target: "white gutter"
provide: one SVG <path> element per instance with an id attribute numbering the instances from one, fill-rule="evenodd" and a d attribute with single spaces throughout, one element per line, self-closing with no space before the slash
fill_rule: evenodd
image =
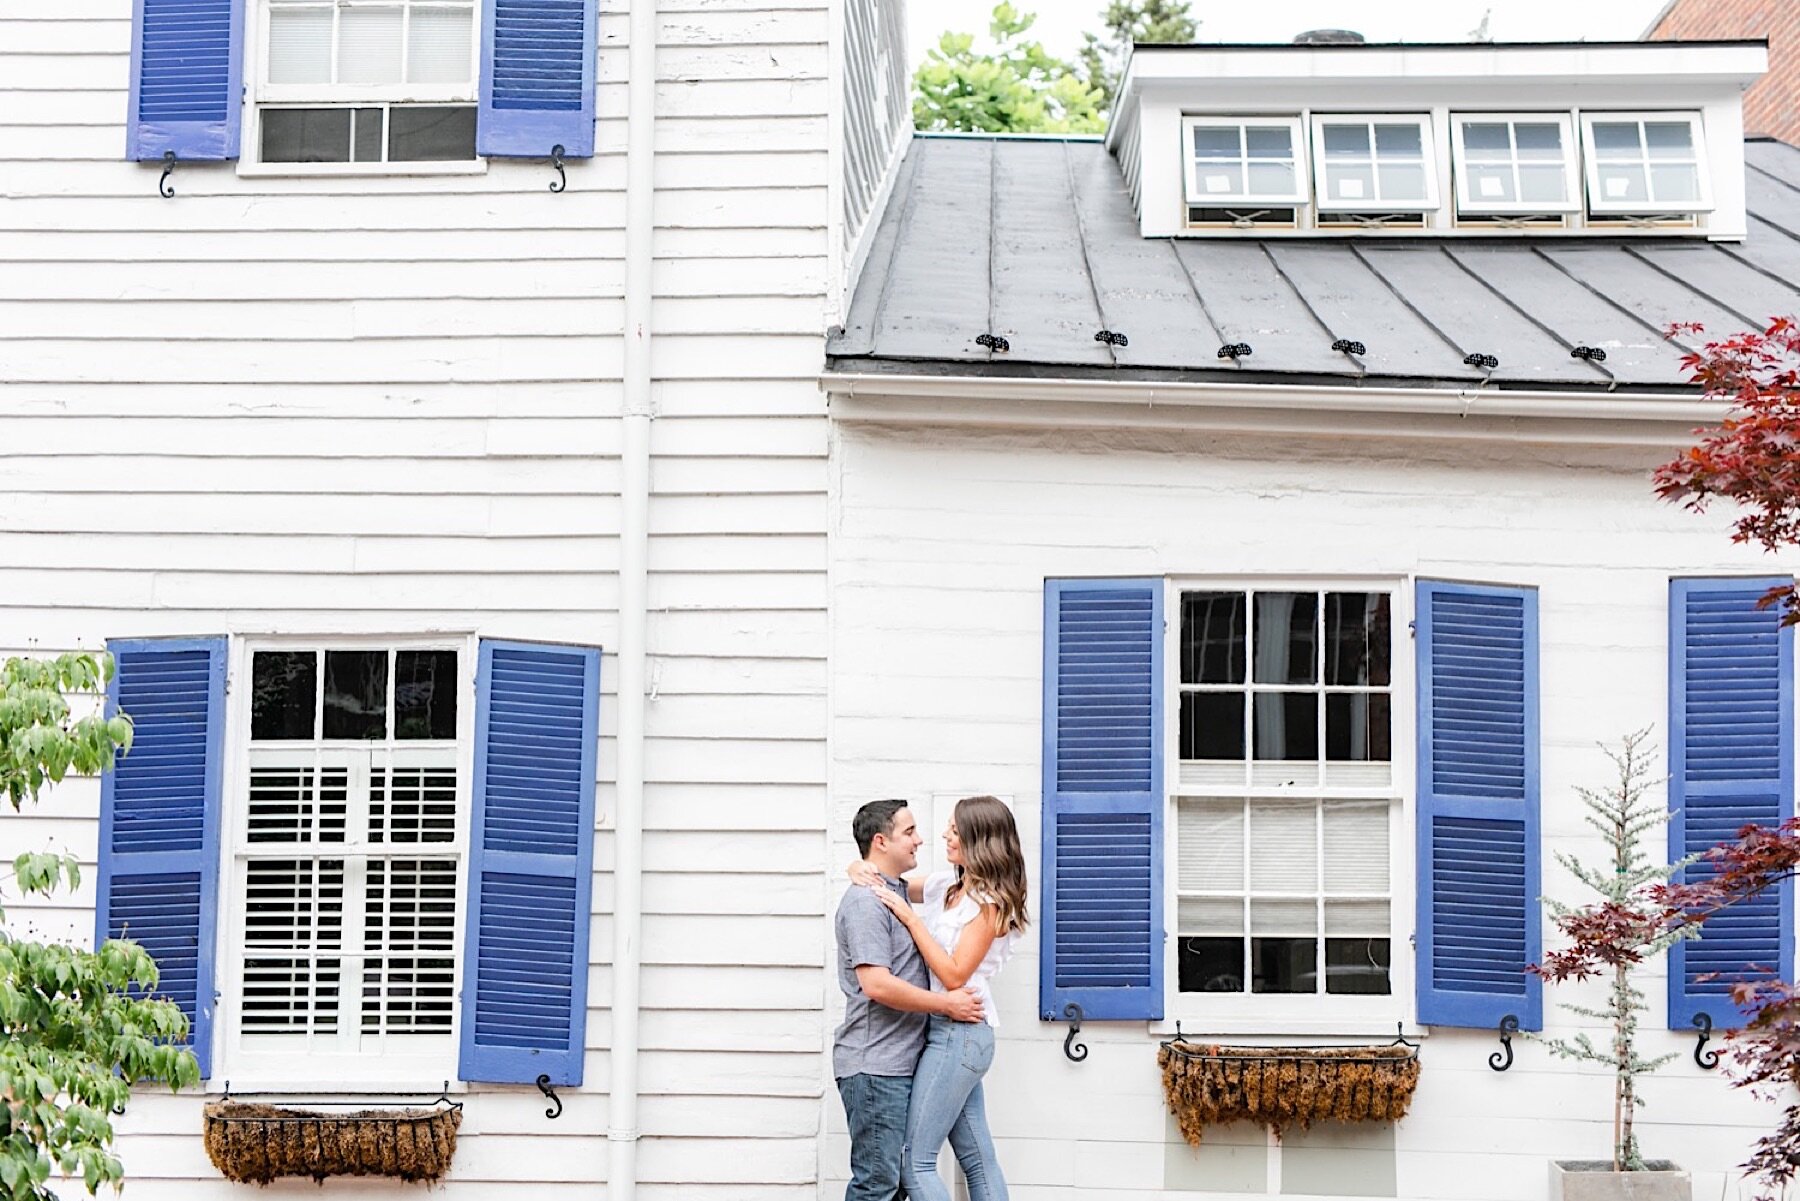
<path id="1" fill-rule="evenodd" d="M 650 495 L 652 245 L 654 231 L 655 71 L 658 30 L 657 4 L 647 0 L 629 5 L 629 32 L 622 411 L 619 639 L 618 644 L 616 802 L 609 1102 L 607 1195 L 610 1201 L 634 1201 L 637 1187 L 639 1027 L 642 914 L 642 868 L 646 689 L 648 515 Z"/>

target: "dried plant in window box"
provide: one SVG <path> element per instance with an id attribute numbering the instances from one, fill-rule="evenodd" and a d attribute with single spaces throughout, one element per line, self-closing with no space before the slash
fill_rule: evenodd
<path id="1" fill-rule="evenodd" d="M 226 1178 L 243 1183 L 267 1184 L 280 1177 L 377 1176 L 396 1177 L 408 1182 L 435 1182 L 448 1170 L 454 1152 L 461 1115 L 460 1106 L 328 1113 L 227 1100 L 210 1104 L 205 1109 L 205 1146 L 212 1162 Z"/>
<path id="2" fill-rule="evenodd" d="M 1419 1076 L 1417 1048 L 1406 1044 L 1368 1047 L 1252 1047 L 1191 1044 L 1179 1039 L 1163 1045 L 1159 1057 L 1167 1103 L 1188 1143 L 1198 1146 L 1207 1127 L 1241 1121 L 1255 1122 L 1281 1138 L 1290 1127 L 1308 1128 L 1315 1122 L 1397 1121 L 1406 1114 Z"/>

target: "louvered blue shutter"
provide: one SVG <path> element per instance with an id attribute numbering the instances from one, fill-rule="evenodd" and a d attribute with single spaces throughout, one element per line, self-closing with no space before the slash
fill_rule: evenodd
<path id="1" fill-rule="evenodd" d="M 1046 585 L 1040 1013 L 1045 1020 L 1063 1020 L 1066 1003 L 1079 1003 L 1088 1019 L 1159 1019 L 1163 1013 L 1163 679 L 1163 584 L 1157 580 L 1051 580 Z"/>
<path id="2" fill-rule="evenodd" d="M 1759 610 L 1756 603 L 1772 588 L 1792 582 L 1786 578 L 1760 579 L 1679 579 L 1671 581 L 1669 847 L 1672 861 L 1734 839 L 1744 824 L 1775 825 L 1793 815 L 1794 767 L 1793 630 L 1781 627 L 1779 606 Z M 1698 941 L 1678 943 L 1669 952 L 1669 1028 L 1688 1030 L 1702 1012 L 1721 1028 L 1740 1024 L 1745 1016 L 1729 999 L 1733 982 L 1779 972 L 1782 979 L 1793 980 L 1793 885 L 1789 882 L 1708 920 Z M 1705 866 L 1686 869 L 1690 879 Z"/>
<path id="3" fill-rule="evenodd" d="M 1460 1027 L 1493 1027 L 1509 1014 L 1527 1030 L 1542 1029 L 1541 981 L 1524 970 L 1541 957 L 1539 837 L 1539 749 L 1537 598 L 1533 590 L 1420 581 L 1417 588 L 1418 742 L 1418 916 L 1416 936 L 1419 1022 Z"/>
<path id="4" fill-rule="evenodd" d="M 483 48 L 476 152 L 482 156 L 548 158 L 559 144 L 565 157 L 590 157 L 594 154 L 597 23 L 597 0 L 496 0 L 484 6 Z"/>
<path id="5" fill-rule="evenodd" d="M 118 669 L 108 691 L 108 711 L 124 711 L 134 722 L 133 745 L 103 776 L 95 941 L 124 937 L 143 945 L 159 966 L 157 995 L 174 1001 L 190 1021 L 190 1041 L 203 1077 L 209 1076 L 212 1039 L 226 659 L 226 640 L 210 638 L 114 641 L 108 644 Z"/>
<path id="6" fill-rule="evenodd" d="M 128 117 L 128 157 L 136 161 L 161 160 L 169 150 L 181 161 L 228 160 L 238 158 L 241 105 L 243 0 L 135 0 Z"/>
<path id="7" fill-rule="evenodd" d="M 596 771 L 600 651 L 589 648 L 483 640 L 480 648 L 476 737 L 460 1078 L 466 1081 L 529 1083 L 546 1073 L 554 1085 L 580 1085 L 583 1071 Z"/>

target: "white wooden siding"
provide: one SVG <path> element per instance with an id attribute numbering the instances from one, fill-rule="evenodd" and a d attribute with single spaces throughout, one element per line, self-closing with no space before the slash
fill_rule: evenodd
<path id="1" fill-rule="evenodd" d="M 155 634 L 452 632 L 615 645 L 628 13 L 602 5 L 598 157 L 568 164 L 569 191 L 553 196 L 546 163 L 493 161 L 480 172 L 443 177 L 296 178 L 240 175 L 232 165 L 177 167 L 172 201 L 155 195 L 159 167 L 123 163 L 130 0 L 67 0 L 46 11 L 0 10 L 0 655 L 100 647 L 108 637 Z M 828 0 L 662 0 L 659 39 L 652 535 L 640 1195 L 648 1201 L 797 1201 L 816 1192 L 822 1048 L 826 421 L 818 388 L 832 218 Z M 514 1195 L 523 1180 L 545 1201 L 604 1196 L 615 711 L 611 657 L 603 663 L 600 808 L 585 1083 L 553 1123 L 535 1089 L 483 1088 L 471 1097 L 447 1194 L 453 1201 Z M 131 1194 L 147 1201 L 233 1196 L 200 1147 L 200 1099 L 143 1093 L 119 1124 Z M 80 854 L 90 881 L 80 892 L 10 912 L 24 926 L 86 938 L 91 931 L 98 786 L 75 781 L 8 826 L 0 853 L 55 843 Z M 380 1181 L 331 1181 L 328 1194 L 398 1195 Z"/>
<path id="2" fill-rule="evenodd" d="M 854 284 L 901 155 L 912 131 L 909 60 L 905 22 L 905 4 L 896 0 L 843 0 L 834 7 L 839 27 L 834 48 L 838 57 L 839 104 L 833 114 L 838 197 L 835 218 L 833 316 L 847 305 L 847 297 Z"/>
<path id="3" fill-rule="evenodd" d="M 1250 435 L 950 431 L 841 424 L 833 441 L 831 871 L 852 858 L 848 821 L 858 802 L 882 795 L 939 799 L 927 820 L 935 844 L 950 798 L 980 791 L 1013 797 L 1034 881 L 1039 860 L 1043 579 L 1056 576 L 1434 577 L 1537 585 L 1540 591 L 1545 883 L 1551 895 L 1574 901 L 1580 892 L 1548 851 L 1601 854 L 1572 789 L 1609 783 L 1608 765 L 1594 744 L 1651 723 L 1666 745 L 1667 592 L 1670 575 L 1793 570 L 1728 542 L 1728 515 L 1698 518 L 1652 497 L 1647 470 L 1677 447 L 1613 451 Z M 1015 1201 L 1245 1196 L 1186 1192 L 1169 1184 L 1168 1159 L 1191 1156 L 1167 1119 L 1155 1062 L 1158 1037 L 1141 1022 L 1088 1024 L 1086 1062 L 1063 1059 L 1064 1025 L 1039 1023 L 1036 931 L 998 978 L 999 1050 L 985 1089 L 994 1133 Z M 1547 1193 L 1547 1159 L 1604 1157 L 1612 1130 L 1609 1080 L 1516 1039 L 1517 1066 L 1503 1076 L 1488 1070 L 1492 1034 L 1438 1029 L 1425 1038 L 1423 1075 L 1410 1116 L 1395 1128 L 1397 1195 L 1451 1201 L 1540 1201 Z M 1665 985 L 1660 965 L 1644 973 L 1652 1011 L 1641 1049 L 1680 1057 L 1643 1083 L 1639 1133 L 1647 1154 L 1674 1159 L 1695 1172 L 1695 1196 L 1749 1196 L 1730 1171 L 1778 1114 L 1693 1064 L 1694 1037 L 1660 1030 Z M 848 1161 L 842 1113 L 828 1103 L 820 1198 L 840 1197 Z M 1594 989 L 1546 989 L 1546 1020 L 1560 1034 L 1578 1027 L 1555 1003 L 1596 997 Z M 1226 1155 L 1247 1137 L 1234 1127 L 1198 1158 L 1202 1179 Z M 1411 913 L 1396 914 L 1395 955 L 1405 954 Z M 1326 1155 L 1346 1134 L 1325 1130 L 1307 1140 Z M 1393 997 L 1393 1020 L 1412 1021 L 1411 997 Z M 1255 1134 L 1248 1155 L 1274 1155 Z"/>

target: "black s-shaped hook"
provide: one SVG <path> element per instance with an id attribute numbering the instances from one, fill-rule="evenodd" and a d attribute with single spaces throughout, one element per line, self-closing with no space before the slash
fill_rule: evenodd
<path id="1" fill-rule="evenodd" d="M 1696 1064 L 1704 1070 L 1715 1070 L 1720 1059 L 1718 1051 L 1706 1051 L 1705 1048 L 1712 1035 L 1713 1023 L 1709 1013 L 1701 1012 L 1692 1019 L 1692 1023 L 1697 1029 L 1697 1042 L 1693 1055 Z"/>
<path id="2" fill-rule="evenodd" d="M 556 1120 L 563 1112 L 563 1103 L 551 1086 L 549 1074 L 545 1073 L 538 1076 L 535 1083 L 542 1094 L 554 1103 L 554 1107 L 546 1110 L 546 1119 Z"/>
<path id="3" fill-rule="evenodd" d="M 1064 1006 L 1064 1017 L 1069 1020 L 1070 1026 L 1063 1048 L 1066 1057 L 1072 1062 L 1080 1062 L 1088 1056 L 1088 1049 L 1086 1044 L 1074 1042 L 1081 1030 L 1084 1012 L 1079 1004 L 1071 1002 Z"/>
<path id="4" fill-rule="evenodd" d="M 557 173 L 558 179 L 550 183 L 549 190 L 554 193 L 559 193 L 565 191 L 567 185 L 564 159 L 565 147 L 561 144 L 557 144 L 552 147 L 550 159 L 552 167 Z"/>
<path id="5" fill-rule="evenodd" d="M 1490 1054 L 1488 1061 L 1490 1068 L 1497 1072 L 1503 1072 L 1509 1069 L 1515 1060 L 1512 1044 L 1512 1035 L 1519 1031 L 1519 1020 L 1516 1015 L 1508 1014 L 1503 1017 L 1498 1025 L 1498 1036 L 1503 1050 Z"/>
<path id="6" fill-rule="evenodd" d="M 165 165 L 160 178 L 158 188 L 160 195 L 164 198 L 172 198 L 176 195 L 173 187 L 168 183 L 177 161 L 176 151 L 167 149 L 162 157 Z"/>

